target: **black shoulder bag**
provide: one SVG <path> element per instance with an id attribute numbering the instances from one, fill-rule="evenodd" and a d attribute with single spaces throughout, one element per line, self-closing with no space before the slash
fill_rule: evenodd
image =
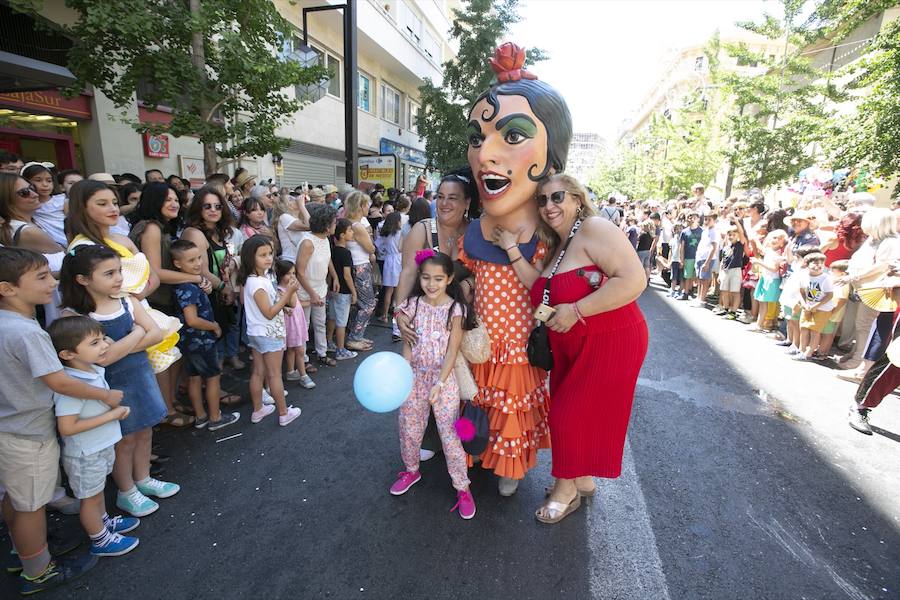
<path id="1" fill-rule="evenodd" d="M 553 359 L 548 336 L 548 329 L 545 323 L 541 322 L 531 333 L 528 340 L 527 351 L 528 360 L 531 365 L 546 371 L 552 370 L 553 364 Z M 569 244 L 583 222 L 578 218 L 573 225 L 572 229 L 557 258 L 546 280 L 542 298 L 542 305 L 550 307 L 550 286 L 551 280 L 560 265 Z"/>

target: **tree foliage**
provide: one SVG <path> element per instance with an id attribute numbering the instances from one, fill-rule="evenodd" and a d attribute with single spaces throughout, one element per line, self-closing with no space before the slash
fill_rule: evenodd
<path id="1" fill-rule="evenodd" d="M 781 14 L 777 17 L 766 14 L 761 22 L 740 22 L 738 26 L 782 45 L 782 52 L 774 56 L 754 52 L 744 43 L 725 45 L 726 51 L 742 65 L 758 65 L 754 72 L 721 71 L 718 80 L 735 105 L 725 120 L 725 130 L 732 141 L 727 153 L 731 165 L 736 171 L 738 183 L 744 187 L 767 187 L 791 179 L 800 169 L 814 162 L 814 143 L 827 136 L 829 111 L 826 99 L 837 100 L 841 96 L 832 85 L 818 83 L 823 75 L 802 52 L 805 46 L 828 28 L 821 19 L 801 18 L 805 0 L 779 0 Z"/>
<path id="2" fill-rule="evenodd" d="M 293 28 L 269 0 L 184 0 L 176 2 L 161 0 L 66 0 L 66 5 L 80 14 L 77 21 L 64 29 L 74 42 L 67 64 L 78 79 L 69 91 L 76 94 L 92 84 L 120 107 L 130 106 L 139 87 L 143 104 L 152 110 L 162 105 L 172 110 L 170 123 L 164 125 L 130 121 L 137 131 L 197 136 L 203 144 L 208 171 L 218 168 L 218 157 L 258 156 L 283 149 L 288 141 L 275 136 L 275 130 L 304 104 L 284 91 L 296 85 L 312 85 L 328 79 L 329 74 L 322 66 L 304 68 L 281 53 Z M 40 0 L 17 0 L 17 8 L 40 13 Z"/>
<path id="3" fill-rule="evenodd" d="M 682 192 L 688 192 L 693 184 L 699 182 L 706 184 L 712 180 L 722 163 L 724 156 L 719 125 L 722 118 L 722 99 L 715 86 L 701 85 L 683 97 L 675 99 L 665 115 L 652 115 L 649 126 L 633 138 L 619 144 L 614 154 L 607 153 L 602 155 L 590 184 L 601 196 L 618 193 L 634 198 L 671 198 Z M 715 33 L 704 50 L 711 79 L 719 69 L 720 38 Z"/>
<path id="4" fill-rule="evenodd" d="M 488 65 L 488 60 L 511 24 L 520 21 L 517 11 L 518 0 L 470 0 L 462 10 L 453 9 L 453 24 L 448 35 L 459 42 L 459 51 L 456 57 L 443 63 L 443 82 L 438 87 L 428 78 L 419 89 L 421 106 L 417 119 L 417 127 L 420 136 L 425 139 L 428 168 L 442 171 L 465 165 L 467 148 L 466 127 L 469 107 L 481 92 L 490 86 L 494 75 Z M 528 49 L 526 65 L 546 59 L 544 52 L 538 49 Z"/>
<path id="5" fill-rule="evenodd" d="M 872 45 L 872 53 L 850 66 L 852 77 L 848 85 L 851 92 L 861 96 L 855 112 L 849 119 L 841 119 L 836 128 L 836 134 L 827 144 L 829 152 L 837 166 L 867 166 L 883 177 L 890 178 L 900 175 L 900 18 L 887 25 Z M 894 188 L 894 196 L 900 194 L 900 184 Z"/>

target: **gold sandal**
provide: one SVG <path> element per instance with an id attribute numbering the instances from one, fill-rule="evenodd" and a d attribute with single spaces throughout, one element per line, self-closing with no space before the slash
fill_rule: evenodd
<path id="1" fill-rule="evenodd" d="M 549 500 L 543 503 L 541 507 L 535 512 L 535 518 L 540 522 L 547 524 L 554 524 L 559 522 L 567 516 L 579 508 L 581 504 L 581 496 L 576 494 L 575 498 L 569 504 Z M 541 515 L 542 510 L 549 516 Z"/>
<path id="2" fill-rule="evenodd" d="M 582 490 L 576 487 L 577 493 L 584 500 L 589 502 L 589 501 L 593 500 L 596 494 L 596 487 L 588 491 Z M 545 498 L 549 498 L 553 490 L 553 486 L 546 486 L 545 489 Z"/>

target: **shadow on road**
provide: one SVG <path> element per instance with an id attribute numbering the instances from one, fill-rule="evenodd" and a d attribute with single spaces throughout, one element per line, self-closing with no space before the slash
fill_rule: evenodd
<path id="1" fill-rule="evenodd" d="M 640 301 L 649 321 L 651 345 L 636 398 L 630 440 L 672 598 L 896 598 L 900 592 L 900 529 L 859 490 L 860 472 L 837 456 L 839 452 L 830 439 L 813 430 L 807 422 L 790 414 L 775 399 L 762 397 L 744 375 L 719 358 L 706 340 L 658 293 L 646 292 Z M 735 331 L 735 353 L 743 334 Z M 859 445 L 872 438 L 860 435 Z M 708 317 L 698 309 L 697 319 Z M 771 376 L 792 376 L 789 371 Z M 883 432 L 896 441 L 895 433 Z"/>

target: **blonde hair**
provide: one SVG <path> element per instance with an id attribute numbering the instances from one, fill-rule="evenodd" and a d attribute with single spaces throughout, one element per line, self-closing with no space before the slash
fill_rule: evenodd
<path id="1" fill-rule="evenodd" d="M 344 201 L 345 217 L 352 221 L 359 219 L 371 204 L 371 200 L 369 196 L 363 192 L 358 190 L 354 190 L 348 194 Z"/>
<path id="2" fill-rule="evenodd" d="M 764 237 L 763 246 L 767 248 L 773 247 L 773 243 L 777 240 L 780 240 L 787 244 L 789 240 L 787 233 L 784 230 L 778 229 L 770 232 Z"/>
<path id="3" fill-rule="evenodd" d="M 590 201 L 586 188 L 574 177 L 565 173 L 557 173 L 548 176 L 540 181 L 537 190 L 539 195 L 544 187 L 551 183 L 559 183 L 566 192 L 577 199 L 580 205 L 579 214 L 582 219 L 596 215 L 596 211 Z M 538 230 L 538 236 L 548 246 L 548 256 L 552 256 L 560 240 L 559 236 L 541 220 Z"/>
<path id="4" fill-rule="evenodd" d="M 890 209 L 884 208 L 872 208 L 863 215 L 861 222 L 861 230 L 868 236 L 872 244 L 876 246 L 889 237 L 896 235 L 895 224 L 895 215 Z"/>
<path id="5" fill-rule="evenodd" d="M 298 217 L 299 212 L 299 208 L 296 201 L 292 209 L 291 204 L 291 198 L 286 194 L 279 194 L 278 199 L 273 207 L 272 219 L 271 220 L 273 231 L 277 231 L 278 224 L 281 216 L 284 214 L 289 214 L 294 217 Z M 284 190 L 287 188 L 281 188 Z"/>

